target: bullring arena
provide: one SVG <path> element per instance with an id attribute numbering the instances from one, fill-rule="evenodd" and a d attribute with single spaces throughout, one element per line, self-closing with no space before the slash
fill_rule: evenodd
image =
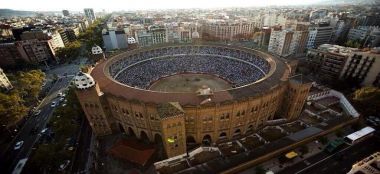
<path id="1" fill-rule="evenodd" d="M 119 131 L 153 142 L 162 142 L 167 156 L 171 157 L 185 153 L 188 145 L 193 144 L 211 145 L 250 135 L 263 128 L 267 122 L 274 119 L 283 118 L 290 121 L 298 118 L 312 84 L 303 82 L 302 79 L 292 76 L 294 69 L 284 60 L 256 50 L 239 47 L 223 45 L 193 45 L 166 45 L 134 50 L 122 53 L 100 62 L 91 70 L 90 74 L 80 73 L 75 77 L 76 93 L 95 134 L 99 136 L 107 135 Z"/>

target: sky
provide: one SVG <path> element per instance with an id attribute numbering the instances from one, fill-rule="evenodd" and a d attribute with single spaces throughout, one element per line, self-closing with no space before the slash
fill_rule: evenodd
<path id="1" fill-rule="evenodd" d="M 60 11 L 63 9 L 74 11 L 81 11 L 85 8 L 94 8 L 95 11 L 100 11 L 104 8 L 106 11 L 131 10 L 161 9 L 196 8 L 210 8 L 233 7 L 252 7 L 257 6 L 259 7 L 273 5 L 305 5 L 321 0 L 0 0 L 0 8 L 5 8 L 19 10 L 44 11 Z"/>

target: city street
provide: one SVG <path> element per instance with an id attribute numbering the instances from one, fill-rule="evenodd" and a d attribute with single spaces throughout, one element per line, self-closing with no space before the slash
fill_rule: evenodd
<path id="1" fill-rule="evenodd" d="M 41 136 L 40 131 L 45 128 L 54 110 L 55 109 L 51 107 L 51 103 L 54 101 L 58 102 L 57 93 L 62 92 L 69 86 L 70 82 L 75 74 L 70 74 L 78 71 L 78 66 L 70 66 L 70 68 L 63 68 L 61 74 L 66 73 L 66 71 L 70 71 L 71 73 L 67 75 L 67 77 L 57 74 L 59 78 L 53 85 L 46 97 L 43 99 L 37 109 L 41 111 L 39 115 L 30 117 L 20 131 L 16 138 L 12 140 L 4 155 L 0 160 L 0 171 L 5 171 L 5 173 L 11 173 L 19 160 L 24 158 L 28 158 L 32 151 L 32 147 L 36 144 Z M 15 143 L 20 141 L 24 141 L 24 143 L 20 149 L 16 150 L 13 149 Z M 36 129 L 36 133 L 32 134 L 32 129 Z M 49 74 L 46 75 L 49 76 Z"/>
<path id="2" fill-rule="evenodd" d="M 351 146 L 347 146 L 339 151 L 333 154 L 328 154 L 323 152 L 318 154 L 283 170 L 278 174 L 329 174 L 333 173 L 340 174 L 346 173 L 350 170 L 352 165 L 356 162 L 359 161 L 375 152 L 380 151 L 380 139 L 376 136 L 374 136 L 357 144 Z"/>

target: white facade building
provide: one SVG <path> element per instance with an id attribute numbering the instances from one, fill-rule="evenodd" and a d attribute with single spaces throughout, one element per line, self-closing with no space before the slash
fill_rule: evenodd
<path id="1" fill-rule="evenodd" d="M 2 88 L 8 90 L 13 88 L 12 84 L 11 83 L 7 77 L 5 73 L 4 73 L 2 68 L 0 68 L 0 88 Z"/>
<path id="2" fill-rule="evenodd" d="M 358 162 L 353 165 L 352 168 L 347 174 L 355 174 L 359 173 L 368 174 L 376 174 L 380 173 L 380 152 L 377 152 L 373 154 Z"/>
<path id="3" fill-rule="evenodd" d="M 52 37 L 51 41 L 51 45 L 54 51 L 55 49 L 55 51 L 59 48 L 61 48 L 65 47 L 63 40 L 59 32 L 58 31 L 54 31 L 50 33 L 51 38 Z"/>
<path id="4" fill-rule="evenodd" d="M 309 31 L 309 35 L 307 44 L 307 48 L 315 48 L 319 46 L 320 45 L 329 43 L 331 39 L 333 32 L 333 27 L 327 26 L 323 26 L 325 27 L 312 27 Z"/>
<path id="5" fill-rule="evenodd" d="M 291 29 L 280 30 L 272 29 L 269 41 L 268 50 L 268 51 L 277 55 L 283 56 L 285 57 L 293 54 L 297 54 L 304 53 L 305 51 L 308 32 L 307 30 L 300 29 L 300 31 Z"/>

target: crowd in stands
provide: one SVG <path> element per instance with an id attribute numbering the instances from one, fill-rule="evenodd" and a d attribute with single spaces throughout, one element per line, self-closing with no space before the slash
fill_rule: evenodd
<path id="1" fill-rule="evenodd" d="M 112 64 L 109 69 L 110 73 L 117 81 L 137 88 L 148 89 L 151 83 L 163 77 L 169 76 L 182 73 L 203 73 L 215 75 L 232 83 L 234 87 L 245 85 L 256 81 L 264 77 L 270 70 L 270 65 L 265 59 L 261 58 L 256 55 L 238 50 L 228 49 L 221 47 L 208 47 L 202 46 L 198 47 L 192 46 L 183 46 L 185 47 L 167 48 L 163 48 L 139 53 L 131 55 Z"/>

